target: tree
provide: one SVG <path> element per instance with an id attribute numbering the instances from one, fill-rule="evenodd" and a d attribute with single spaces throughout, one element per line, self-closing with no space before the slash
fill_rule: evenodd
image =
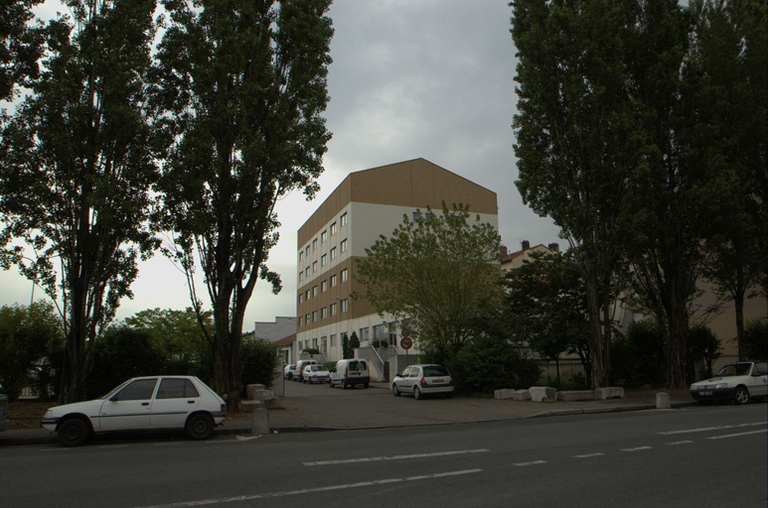
<path id="1" fill-rule="evenodd" d="M 745 331 L 743 308 L 751 287 L 762 285 L 763 297 L 768 296 L 768 173 L 765 169 L 768 163 L 768 58 L 766 1 L 722 1 L 700 0 L 691 3 L 696 22 L 694 43 L 683 74 L 687 92 L 685 96 L 697 119 L 688 136 L 689 151 L 697 158 L 695 162 L 709 173 L 709 181 L 706 218 L 707 222 L 705 276 L 716 284 L 722 294 L 734 302 L 739 357 L 746 360 Z"/>
<path id="2" fill-rule="evenodd" d="M 27 77 L 36 77 L 38 72 L 38 61 L 40 57 L 40 32 L 30 28 L 29 24 L 33 17 L 32 9 L 44 1 L 42 0 L 5 0 L 0 7 L 0 100 L 13 98 L 15 86 L 19 83 L 23 83 Z"/>
<path id="3" fill-rule="evenodd" d="M 633 289 L 646 308 L 651 312 L 665 335 L 667 380 L 670 386 L 679 388 L 686 385 L 686 343 L 692 302 L 697 294 L 697 282 L 701 273 L 702 251 L 701 247 L 705 223 L 702 213 L 706 198 L 702 191 L 707 175 L 687 156 L 683 133 L 692 122 L 684 103 L 680 102 L 681 90 L 680 70 L 688 48 L 689 24 L 687 14 L 675 0 L 655 0 L 641 4 L 637 19 L 630 33 L 627 61 L 628 74 L 639 115 L 637 129 L 643 137 L 643 143 L 637 153 L 639 162 L 630 182 L 627 203 L 633 238 L 627 245 L 628 256 L 632 265 Z"/>
<path id="4" fill-rule="evenodd" d="M 578 265 L 566 254 L 557 253 L 553 254 L 533 253 L 530 261 L 526 260 L 521 267 L 507 271 L 503 282 L 505 289 L 503 311 L 506 315 L 505 323 L 512 329 L 517 341 L 523 343 L 546 358 L 554 359 L 557 365 L 557 378 L 560 383 L 558 356 L 564 352 L 577 353 L 587 374 L 587 382 L 591 386 L 591 360 L 589 346 L 589 324 L 586 307 L 586 292 Z"/>
<path id="5" fill-rule="evenodd" d="M 157 171 L 152 142 L 153 130 L 146 116 L 146 76 L 149 66 L 155 4 L 153 0 L 77 1 L 68 2 L 71 14 L 51 21 L 45 28 L 45 58 L 39 78 L 27 81 L 30 92 L 2 133 L 0 180 L 0 218 L 5 225 L 0 235 L 0 264 L 4 269 L 16 263 L 22 274 L 41 286 L 59 306 L 67 342 L 59 392 L 60 402 L 72 402 L 82 398 L 91 362 L 91 350 L 96 338 L 114 317 L 121 298 L 131 296 L 130 286 L 137 274 L 137 259 L 151 252 L 156 244 L 146 225 L 151 201 L 149 190 Z M 60 262 L 57 274 L 54 263 Z"/>
<path id="6" fill-rule="evenodd" d="M 643 140 L 636 130 L 637 113 L 628 83 L 626 60 L 628 29 L 633 26 L 637 10 L 633 1 L 598 0 L 581 2 L 533 0 L 519 0 L 513 3 L 512 36 L 518 51 L 517 81 L 518 111 L 514 119 L 519 176 L 516 184 L 525 202 L 538 214 L 551 217 L 562 231 L 580 268 L 586 289 L 590 334 L 592 384 L 595 388 L 608 384 L 614 303 L 618 294 L 626 286 L 624 244 L 629 236 L 626 229 L 625 206 L 629 180 L 637 162 L 637 154 Z"/>
<path id="7" fill-rule="evenodd" d="M 494 226 L 476 217 L 473 223 L 470 219 L 469 206 L 455 205 L 450 211 L 444 203 L 442 213 L 434 213 L 428 208 L 424 219 L 412 221 L 406 216 L 389 238 L 383 235 L 366 251 L 367 257 L 357 263 L 357 279 L 365 288 L 365 294 L 354 297 L 367 299 L 381 316 L 386 313 L 401 319 L 410 318 L 413 328 L 422 348 L 431 347 L 448 352 L 451 357 L 472 337 L 471 319 L 484 307 L 498 301 L 500 293 L 497 283 L 499 276 L 499 236 Z"/>
<path id="8" fill-rule="evenodd" d="M 214 389 L 229 396 L 229 408 L 237 409 L 242 389 L 242 363 L 240 357 L 244 314 L 258 279 L 265 279 L 277 293 L 282 285 L 278 274 L 268 270 L 268 253 L 278 240 L 275 203 L 288 193 L 299 188 L 311 199 L 318 188 L 316 180 L 322 171 L 322 157 L 330 136 L 320 115 L 328 101 L 326 81 L 332 25 L 326 14 L 331 0 L 247 1 L 204 1 L 164 0 L 171 19 L 159 48 L 155 79 L 155 111 L 164 124 L 164 131 L 172 142 L 160 187 L 164 202 L 163 228 L 172 232 L 175 247 L 167 252 L 182 265 L 189 279 L 193 307 L 200 312 L 202 304 L 192 283 L 197 252 L 213 312 L 215 327 L 213 337 Z"/>
<path id="9" fill-rule="evenodd" d="M 243 371 L 243 377 L 242 381 L 244 385 L 251 384 L 262 384 L 268 387 L 272 386 L 279 359 L 279 347 L 268 341 L 261 339 L 247 340 L 243 343 L 242 351 Z"/>
<path id="10" fill-rule="evenodd" d="M 768 358 L 768 322 L 764 319 L 757 319 L 748 321 L 745 331 L 745 339 L 746 355 L 748 359 L 757 360 Z"/>
<path id="11" fill-rule="evenodd" d="M 61 323 L 50 303 L 37 302 L 27 307 L 17 305 L 0 307 L 0 382 L 12 398 L 17 398 L 23 388 L 36 384 L 36 376 L 41 372 L 47 379 L 48 369 L 44 373 L 37 366 L 62 347 Z"/>
<path id="12" fill-rule="evenodd" d="M 184 310 L 162 309 L 156 308 L 143 310 L 132 316 L 125 319 L 124 323 L 133 329 L 144 331 L 149 334 L 154 344 L 161 350 L 167 361 L 181 369 L 187 369 L 192 366 L 196 366 L 195 371 L 204 378 L 211 377 L 203 373 L 211 370 L 207 364 L 211 361 L 211 345 L 207 340 L 210 335 L 206 335 L 202 330 L 196 313 L 191 307 Z M 206 330 L 213 330 L 212 313 L 208 312 L 203 315 L 203 325 Z M 183 372 L 168 372 L 180 374 Z"/>

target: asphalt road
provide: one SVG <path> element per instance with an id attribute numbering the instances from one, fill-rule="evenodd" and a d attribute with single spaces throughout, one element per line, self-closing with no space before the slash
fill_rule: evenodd
<path id="1" fill-rule="evenodd" d="M 147 507 L 182 508 L 195 506 L 258 507 L 306 506 L 379 507 L 405 506 L 432 507 L 554 506 L 583 507 L 765 507 L 768 499 L 766 492 L 766 404 L 746 405 L 591 415 L 485 423 L 351 431 L 293 433 L 264 436 L 221 436 L 203 443 L 184 440 L 112 441 L 79 448 L 64 448 L 55 444 L 4 448 L 0 454 L 0 505 L 4 507 Z"/>

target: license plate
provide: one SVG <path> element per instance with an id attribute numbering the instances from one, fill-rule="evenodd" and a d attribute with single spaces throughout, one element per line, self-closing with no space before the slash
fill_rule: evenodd
<path id="1" fill-rule="evenodd" d="M 711 396 L 712 394 L 712 392 L 710 391 L 701 391 L 700 390 L 699 395 L 706 396 Z"/>
<path id="2" fill-rule="evenodd" d="M 442 384 L 446 382 L 444 379 L 434 379 L 433 382 L 433 384 Z"/>

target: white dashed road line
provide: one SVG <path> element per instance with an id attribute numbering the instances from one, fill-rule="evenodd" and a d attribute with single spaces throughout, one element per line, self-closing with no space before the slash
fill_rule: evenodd
<path id="1" fill-rule="evenodd" d="M 587 454 L 579 455 L 575 455 L 571 457 L 581 459 L 586 458 L 593 458 L 595 457 L 604 456 L 604 453 L 598 452 L 596 453 Z"/>
<path id="2" fill-rule="evenodd" d="M 621 451 L 626 452 L 630 452 L 643 451 L 652 449 L 652 447 L 650 446 L 640 446 L 642 447 L 629 448 L 621 449 Z"/>
<path id="3" fill-rule="evenodd" d="M 440 452 L 389 456 L 365 457 L 364 458 L 344 459 L 309 462 L 303 462 L 303 466 L 319 466 L 345 464 L 403 460 L 407 460 L 417 458 L 430 458 L 482 453 L 491 451 L 482 447 L 482 449 L 475 449 Z"/>
<path id="4" fill-rule="evenodd" d="M 535 465 L 547 464 L 547 461 L 542 460 L 538 460 L 536 461 L 527 462 L 519 463 L 515 463 L 512 465 L 519 467 L 523 467 Z"/>
<path id="5" fill-rule="evenodd" d="M 688 429 L 673 431 L 659 432 L 660 435 L 673 435 L 689 433 L 693 433 L 708 432 L 712 431 L 742 428 L 756 426 L 766 426 L 768 423 L 768 421 L 761 421 L 763 422 L 747 423 L 736 425 L 729 425 L 710 427 Z"/>
<path id="6" fill-rule="evenodd" d="M 763 429 L 761 430 L 732 434 L 728 434 L 724 435 L 707 437 L 707 439 L 712 440 L 731 438 L 764 433 L 768 432 L 768 429 Z"/>

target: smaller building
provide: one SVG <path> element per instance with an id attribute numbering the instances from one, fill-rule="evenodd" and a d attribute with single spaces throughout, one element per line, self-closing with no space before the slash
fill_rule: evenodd
<path id="1" fill-rule="evenodd" d="M 509 253 L 507 246 L 501 245 L 501 271 L 503 273 L 511 269 L 519 268 L 526 260 L 530 260 L 533 253 L 538 252 L 546 254 L 553 254 L 559 252 L 559 244 L 555 243 L 551 243 L 546 246 L 542 244 L 531 247 L 529 241 L 523 240 L 520 251 Z"/>

